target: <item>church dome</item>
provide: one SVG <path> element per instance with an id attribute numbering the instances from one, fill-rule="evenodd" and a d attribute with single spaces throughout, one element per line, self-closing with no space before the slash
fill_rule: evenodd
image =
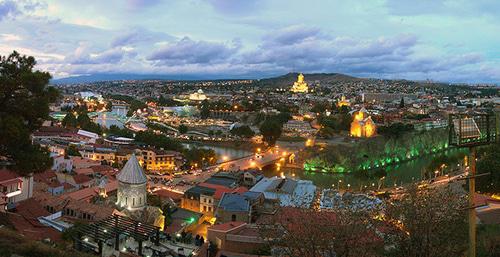
<path id="1" fill-rule="evenodd" d="M 143 184 L 147 183 L 147 178 L 136 157 L 134 153 L 127 162 L 121 171 L 117 176 L 118 181 L 125 183 L 132 184 Z"/>

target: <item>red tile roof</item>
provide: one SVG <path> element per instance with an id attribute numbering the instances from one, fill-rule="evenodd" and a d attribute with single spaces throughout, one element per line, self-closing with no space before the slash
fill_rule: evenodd
<path id="1" fill-rule="evenodd" d="M 75 183 L 80 184 L 86 183 L 92 180 L 93 179 L 88 176 L 83 174 L 77 174 L 73 176 L 73 178 L 75 182 Z"/>
<path id="2" fill-rule="evenodd" d="M 227 232 L 233 229 L 241 226 L 246 224 L 245 222 L 235 221 L 236 222 L 231 222 L 219 224 L 208 228 L 209 230 L 213 230 Z"/>
<path id="3" fill-rule="evenodd" d="M 16 179 L 20 177 L 16 172 L 3 168 L 1 169 L 0 170 L 0 182 L 12 180 Z"/>

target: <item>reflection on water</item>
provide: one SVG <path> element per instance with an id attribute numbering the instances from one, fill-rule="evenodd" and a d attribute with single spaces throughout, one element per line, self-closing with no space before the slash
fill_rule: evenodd
<path id="1" fill-rule="evenodd" d="M 265 176 L 278 176 L 282 175 L 313 181 L 314 184 L 321 187 L 336 187 L 346 188 L 349 183 L 352 189 L 358 190 L 362 187 L 367 186 L 367 188 L 377 187 L 380 177 L 385 175 L 384 184 L 386 186 L 401 185 L 401 183 L 407 183 L 421 179 L 421 175 L 424 169 L 430 165 L 435 158 L 443 154 L 449 157 L 462 156 L 467 153 L 467 150 L 461 149 L 452 149 L 445 152 L 426 156 L 396 165 L 387 167 L 385 169 L 385 173 L 381 171 L 377 172 L 372 171 L 370 177 L 362 177 L 351 174 L 331 174 L 308 172 L 303 171 L 305 170 L 289 169 L 282 169 L 278 172 L 274 165 L 266 167 L 263 171 Z M 457 165 L 457 162 L 450 165 Z"/>
<path id="2" fill-rule="evenodd" d="M 244 157 L 252 154 L 252 152 L 246 150 L 224 147 L 214 146 L 204 145 L 200 143 L 183 143 L 184 146 L 189 149 L 195 146 L 201 148 L 206 148 L 214 150 L 217 155 L 218 161 L 218 162 L 222 162 L 223 161 L 223 157 L 226 156 L 229 160 Z"/>

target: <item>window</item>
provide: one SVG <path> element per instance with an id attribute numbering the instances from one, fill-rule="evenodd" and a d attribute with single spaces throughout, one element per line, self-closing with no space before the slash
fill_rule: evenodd
<path id="1" fill-rule="evenodd" d="M 128 203 L 128 197 L 126 197 L 125 200 L 125 205 L 129 204 Z"/>
<path id="2" fill-rule="evenodd" d="M 203 211 L 206 212 L 207 212 L 207 206 L 203 206 Z"/>
<path id="3" fill-rule="evenodd" d="M 234 213 L 231 217 L 231 221 L 234 221 L 232 222 L 236 221 L 236 216 Z"/>
<path id="4" fill-rule="evenodd" d="M 133 198 L 133 201 L 132 206 L 135 206 L 135 198 Z"/>

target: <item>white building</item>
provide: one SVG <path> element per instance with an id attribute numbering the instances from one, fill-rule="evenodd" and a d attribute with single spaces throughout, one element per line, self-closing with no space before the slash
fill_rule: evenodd
<path id="1" fill-rule="evenodd" d="M 142 209 L 146 206 L 147 200 L 147 191 L 146 187 L 147 183 L 147 178 L 136 157 L 134 153 L 127 162 L 121 171 L 117 176 L 118 181 L 117 202 L 117 206 L 131 210 L 138 210 Z"/>
<path id="2" fill-rule="evenodd" d="M 33 176 L 21 176 L 14 172 L 10 170 L 4 169 L 0 169 L 0 208 L 6 209 L 10 209 L 15 207 L 16 203 L 27 199 L 32 197 L 33 191 Z"/>
<path id="3" fill-rule="evenodd" d="M 308 208 L 310 207 L 315 195 L 316 187 L 310 180 L 296 180 L 289 178 L 283 178 L 274 176 L 274 177 L 261 179 L 257 184 L 250 189 L 250 191 L 263 193 L 266 200 L 278 200 L 281 206 L 287 206 Z"/>

